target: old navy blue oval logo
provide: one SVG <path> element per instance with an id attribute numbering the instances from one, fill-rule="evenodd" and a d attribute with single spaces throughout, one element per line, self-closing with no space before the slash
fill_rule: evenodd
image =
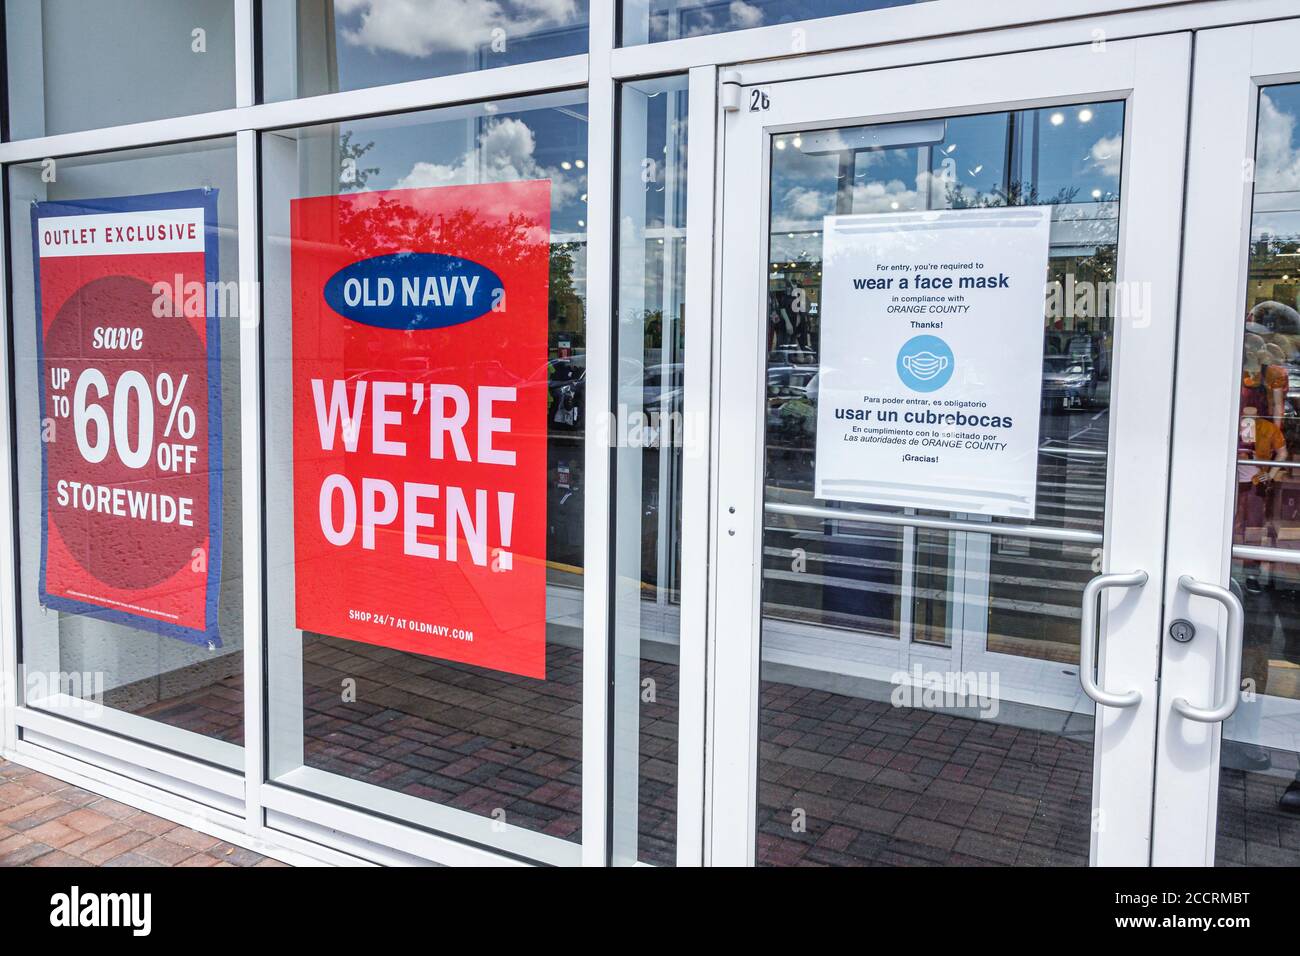
<path id="1" fill-rule="evenodd" d="M 324 297 L 329 306 L 347 319 L 379 328 L 413 330 L 442 328 L 471 321 L 487 313 L 501 297 L 502 283 L 496 274 L 481 264 L 460 257 L 436 253 L 406 252 L 373 257 L 354 262 L 335 273 L 324 286 Z"/>

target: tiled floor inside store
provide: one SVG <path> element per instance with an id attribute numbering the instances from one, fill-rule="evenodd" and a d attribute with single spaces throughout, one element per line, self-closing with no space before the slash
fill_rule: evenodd
<path id="1" fill-rule="evenodd" d="M 283 866 L 280 862 L 29 769 L 0 758 L 0 867 L 32 866 L 47 867 L 109 866 L 148 867 L 152 866 L 211 867 Z"/>

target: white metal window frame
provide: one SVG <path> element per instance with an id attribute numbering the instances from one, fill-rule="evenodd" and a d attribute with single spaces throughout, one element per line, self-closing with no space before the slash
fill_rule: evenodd
<path id="1" fill-rule="evenodd" d="M 257 134 L 267 130 L 581 87 L 589 92 L 589 262 L 587 313 L 589 353 L 602 358 L 588 367 L 588 395 L 612 397 L 609 320 L 612 314 L 614 102 L 619 81 L 689 72 L 691 186 L 688 197 L 687 342 L 684 413 L 706 416 L 717 399 L 717 355 L 713 349 L 714 237 L 720 202 L 713 179 L 717 66 L 748 61 L 755 83 L 792 71 L 814 75 L 1024 49 L 1257 21 L 1294 15 L 1294 0 L 1148 0 L 1129 13 L 1138 0 L 1017 0 L 990 5 L 948 0 L 618 49 L 614 0 L 591 0 L 588 54 L 273 103 L 256 104 L 256 0 L 231 0 L 235 10 L 235 105 L 233 109 L 0 143 L 0 165 L 236 135 L 240 275 L 246 281 L 259 275 Z M 244 508 L 245 736 L 242 776 L 175 753 L 147 748 L 132 740 L 18 706 L 13 447 L 10 370 L 0 361 L 0 543 L 6 557 L 0 580 L 0 753 L 142 806 L 288 858 L 346 862 L 393 857 L 384 845 L 414 848 L 420 858 L 450 863 L 479 863 L 499 857 L 473 846 L 266 784 L 262 687 L 264 544 L 260 508 Z M 707 540 L 717 520 L 707 476 L 717 448 L 711 443 L 685 456 L 683 493 L 678 863 L 701 863 L 705 856 L 704 728 L 714 703 L 705 697 L 706 627 Z M 611 462 L 598 415 L 587 417 L 585 547 L 588 584 L 584 589 L 583 864 L 602 865 L 608 860 L 610 545 L 607 515 Z M 241 331 L 242 492 L 246 503 L 261 501 L 260 337 L 255 316 Z M 181 798 L 141 773 L 137 760 L 161 761 L 223 798 L 242 798 L 242 813 L 215 816 L 199 801 Z M 9 355 L 8 316 L 0 326 L 0 347 Z M 8 295 L 0 268 L 0 299 Z"/>
<path id="2" fill-rule="evenodd" d="M 1227 616 L 1220 603 L 1189 595 L 1178 583 L 1182 574 L 1226 588 L 1234 556 L 1288 564 L 1300 563 L 1297 551 L 1233 546 L 1233 520 L 1237 494 L 1236 463 L 1243 327 L 1235 318 L 1246 313 L 1257 123 L 1262 88 L 1300 81 L 1300 19 L 1199 32 L 1191 107 L 1192 146 L 1188 166 L 1188 195 L 1197 197 L 1186 209 L 1176 398 L 1169 505 L 1170 515 L 1197 515 L 1197 520 L 1170 522 L 1165 593 L 1166 619 L 1189 619 L 1198 632 L 1192 641 L 1181 645 L 1162 630 L 1161 702 L 1156 765 L 1153 864 L 1210 866 L 1214 865 L 1223 723 L 1198 723 L 1174 711 L 1173 700 L 1183 698 L 1204 709 L 1221 693 Z M 1294 727 L 1294 708 L 1282 710 L 1289 729 Z"/>

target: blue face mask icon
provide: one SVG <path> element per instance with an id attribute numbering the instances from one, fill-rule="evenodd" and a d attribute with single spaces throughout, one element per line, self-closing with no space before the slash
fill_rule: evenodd
<path id="1" fill-rule="evenodd" d="M 931 392 L 943 387 L 951 378 L 954 368 L 954 356 L 946 342 L 934 335 L 920 335 L 908 340 L 899 351 L 896 362 L 896 369 L 900 379 L 910 390 L 918 392 Z"/>

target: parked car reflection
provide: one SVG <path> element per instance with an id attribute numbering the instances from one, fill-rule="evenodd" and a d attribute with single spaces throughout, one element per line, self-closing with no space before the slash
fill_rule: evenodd
<path id="1" fill-rule="evenodd" d="M 1070 409 L 1091 407 L 1097 399 L 1097 368 L 1089 357 L 1070 355 L 1045 355 L 1043 367 L 1042 400 L 1044 405 L 1050 408 Z"/>

